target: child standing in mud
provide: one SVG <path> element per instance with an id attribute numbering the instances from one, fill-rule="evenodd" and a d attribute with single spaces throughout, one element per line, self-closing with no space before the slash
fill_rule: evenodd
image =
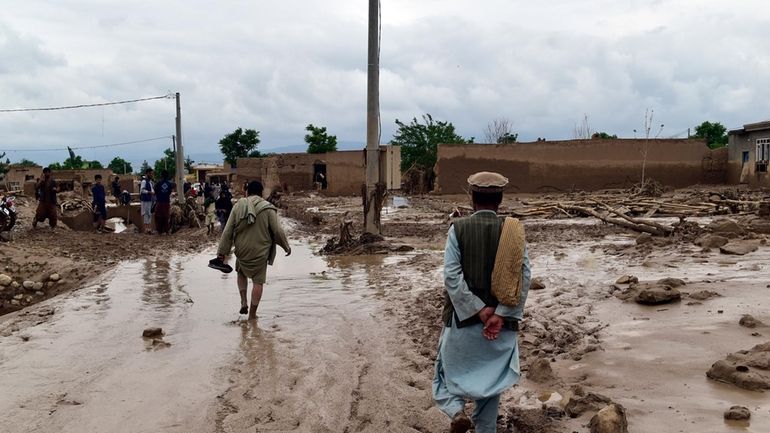
<path id="1" fill-rule="evenodd" d="M 519 380 L 518 324 L 522 317 L 529 287 L 531 272 L 521 225 L 514 219 L 502 220 L 497 214 L 508 179 L 496 173 L 482 172 L 468 177 L 474 212 L 472 216 L 456 220 L 449 229 L 445 252 L 444 282 L 446 291 L 443 315 L 444 328 L 440 338 L 433 385 L 433 397 L 440 409 L 451 418 L 451 433 L 464 433 L 473 427 L 477 433 L 495 433 L 500 395 Z M 465 412 L 466 399 L 472 400 L 475 406 L 471 418 Z"/>

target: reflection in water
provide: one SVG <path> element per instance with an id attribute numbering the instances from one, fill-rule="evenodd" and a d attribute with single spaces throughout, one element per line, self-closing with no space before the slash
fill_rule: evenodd
<path id="1" fill-rule="evenodd" d="M 144 285 L 142 293 L 142 302 L 161 311 L 168 311 L 171 307 L 173 302 L 170 274 L 170 264 L 167 260 L 159 259 L 146 259 L 144 263 L 144 272 L 142 275 L 144 281 Z M 178 282 L 178 276 L 174 280 Z"/>
<path id="2" fill-rule="evenodd" d="M 257 380 L 260 376 L 269 377 L 275 375 L 277 362 L 274 345 L 274 339 L 270 333 L 259 328 L 258 322 L 252 321 L 245 321 L 241 323 L 241 340 L 239 346 L 243 364 L 248 370 L 249 376 L 254 375 Z"/>

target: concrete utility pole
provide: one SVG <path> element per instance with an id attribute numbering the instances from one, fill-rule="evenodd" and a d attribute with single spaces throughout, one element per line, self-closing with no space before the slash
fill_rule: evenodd
<path id="1" fill-rule="evenodd" d="M 176 174 L 177 198 L 180 203 L 184 201 L 184 159 L 181 130 L 181 118 L 180 97 L 180 93 L 176 92 L 175 96 L 176 102 L 176 149 L 175 158 L 176 156 Z"/>
<path id="2" fill-rule="evenodd" d="M 367 133 L 366 158 L 366 183 L 364 201 L 365 232 L 379 235 L 381 231 L 380 220 L 381 194 L 379 185 L 380 181 L 379 120 L 379 0 L 369 0 L 368 49 L 368 77 L 367 100 Z"/>

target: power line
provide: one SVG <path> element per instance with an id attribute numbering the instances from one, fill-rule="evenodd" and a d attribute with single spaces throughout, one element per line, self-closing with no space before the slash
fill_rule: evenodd
<path id="1" fill-rule="evenodd" d="M 49 111 L 95 107 L 124 104 L 163 99 L 171 99 L 175 96 L 172 94 L 165 94 L 167 95 L 128 100 L 111 102 L 88 104 L 52 107 L 34 108 L 0 109 L 0 113 L 24 112 L 45 111 Z"/>
<path id="2" fill-rule="evenodd" d="M 124 142 L 90 146 L 70 147 L 70 149 L 74 150 L 91 149 L 111 147 L 141 143 L 153 141 L 170 139 L 172 136 L 161 136 L 163 137 L 158 137 L 139 140 Z M 67 146 L 60 148 L 36 149 L 0 149 L 0 152 L 33 152 L 56 151 L 66 150 Z"/>

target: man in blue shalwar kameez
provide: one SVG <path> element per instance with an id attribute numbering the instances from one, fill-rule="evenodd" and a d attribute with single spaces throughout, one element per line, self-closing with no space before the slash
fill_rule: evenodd
<path id="1" fill-rule="evenodd" d="M 445 326 L 440 338 L 433 385 L 433 396 L 439 408 L 452 419 L 451 433 L 463 433 L 471 428 L 471 422 L 464 409 L 467 398 L 476 405 L 471 416 L 476 433 L 496 432 L 496 426 L 500 394 L 515 384 L 520 376 L 518 341 L 518 323 L 522 318 L 531 275 L 526 246 L 521 268 L 521 286 L 518 304 L 514 307 L 502 305 L 492 293 L 491 282 L 503 221 L 497 214 L 508 179 L 496 173 L 482 172 L 468 178 L 475 213 L 469 217 L 456 220 L 450 228 L 446 245 L 444 274 L 446 297 L 443 320 Z"/>

